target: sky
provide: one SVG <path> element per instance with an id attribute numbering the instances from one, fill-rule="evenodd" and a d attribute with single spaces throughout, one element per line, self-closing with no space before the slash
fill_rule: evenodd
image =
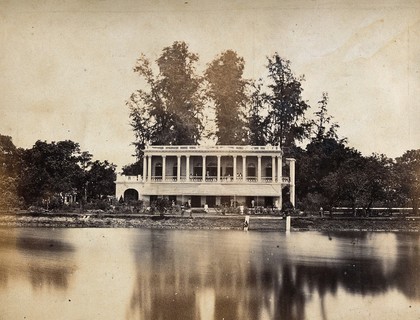
<path id="1" fill-rule="evenodd" d="M 220 0 L 138 0 L 10 1 L 0 0 L 0 134 L 11 136 L 18 147 L 29 148 L 38 140 L 57 141 L 69 139 L 79 143 L 81 147 L 94 155 L 94 159 L 111 161 L 120 167 L 135 162 L 133 142 L 135 138 L 130 126 L 129 113 L 125 103 L 135 90 L 143 88 L 144 82 L 132 71 L 136 61 L 143 52 L 152 62 L 156 60 L 164 48 L 176 41 L 186 41 L 191 51 L 199 55 L 197 71 L 202 72 L 208 63 L 225 50 L 232 49 L 245 59 L 244 78 L 257 79 L 265 75 L 267 58 L 277 52 L 282 57 L 291 61 L 292 71 L 297 75 L 305 75 L 303 98 L 313 107 L 310 113 L 315 112 L 324 91 L 329 93 L 328 111 L 340 126 L 339 135 L 348 139 L 348 145 L 357 149 L 365 155 L 381 153 L 393 158 L 400 156 L 407 150 L 420 148 L 420 0 L 327 1 L 307 0 L 262 0 L 258 1 Z"/>

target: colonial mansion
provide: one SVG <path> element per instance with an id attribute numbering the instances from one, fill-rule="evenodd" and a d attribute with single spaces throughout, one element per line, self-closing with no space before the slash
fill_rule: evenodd
<path id="1" fill-rule="evenodd" d="M 179 203 L 189 202 L 192 207 L 201 207 L 206 204 L 210 207 L 221 205 L 231 205 L 240 204 L 250 207 L 256 205 L 260 206 L 282 208 L 283 196 L 288 196 L 286 200 L 295 205 L 295 159 L 289 158 L 283 159 L 282 150 L 276 146 L 217 145 L 213 146 L 187 145 L 173 146 L 149 146 L 145 148 L 143 160 L 143 175 L 133 176 L 118 175 L 116 182 L 116 199 L 133 200 L 142 200 L 146 202 L 150 202 L 158 198 L 166 197 Z"/>

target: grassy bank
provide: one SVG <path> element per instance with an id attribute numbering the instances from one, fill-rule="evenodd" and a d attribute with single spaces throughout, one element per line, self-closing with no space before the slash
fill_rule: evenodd
<path id="1" fill-rule="evenodd" d="M 18 215 L 4 215 L 0 216 L 0 226 L 7 227 L 43 227 L 92 228 L 138 228 L 161 229 L 210 229 L 221 230 L 225 229 L 238 230 L 243 230 L 244 216 L 237 215 L 227 216 L 204 215 L 182 216 L 173 216 L 121 214 L 117 215 L 113 214 L 92 214 L 88 215 L 76 214 L 40 214 L 36 215 L 24 214 Z M 277 230 L 284 229 L 284 220 L 279 217 L 262 217 L 258 218 L 251 218 L 253 229 L 264 230 Z"/>
<path id="2" fill-rule="evenodd" d="M 102 213 L 96 214 L 56 213 L 26 214 L 1 214 L 0 219 L 0 227 L 43 227 L 66 228 L 137 228 L 160 229 L 186 229 L 243 230 L 244 215 L 223 215 L 193 214 L 193 216 L 168 215 L 164 216 L 156 215 L 121 214 L 110 214 Z M 420 232 L 420 217 L 357 218 L 332 218 L 306 217 L 292 217 L 291 227 L 293 231 L 392 231 L 401 231 Z M 285 231 L 285 219 L 278 216 L 255 216 L 250 216 L 249 230 L 274 231 Z"/>
<path id="3" fill-rule="evenodd" d="M 292 219 L 292 228 L 296 230 L 336 231 L 399 231 L 420 232 L 420 217 L 386 217 L 364 218 L 345 217 L 327 218 L 302 218 Z"/>

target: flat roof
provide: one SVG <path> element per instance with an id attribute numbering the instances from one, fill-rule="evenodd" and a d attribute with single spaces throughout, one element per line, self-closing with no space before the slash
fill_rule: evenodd
<path id="1" fill-rule="evenodd" d="M 238 153 L 238 154 L 246 152 L 247 153 L 282 153 L 280 146 L 270 146 L 272 145 L 264 146 L 238 145 L 153 145 L 151 146 L 147 146 L 144 150 L 145 153 L 210 153 L 220 153 L 224 152 L 231 153 Z"/>

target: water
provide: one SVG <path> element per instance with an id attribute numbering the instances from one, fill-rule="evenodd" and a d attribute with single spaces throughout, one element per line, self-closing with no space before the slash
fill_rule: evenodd
<path id="1" fill-rule="evenodd" d="M 420 235 L 399 233 L 329 233 L 305 232 L 285 234 L 272 232 L 208 231 L 184 231 L 125 229 L 27 229 L 0 229 L 0 319 L 253 319 L 420 319 Z"/>

